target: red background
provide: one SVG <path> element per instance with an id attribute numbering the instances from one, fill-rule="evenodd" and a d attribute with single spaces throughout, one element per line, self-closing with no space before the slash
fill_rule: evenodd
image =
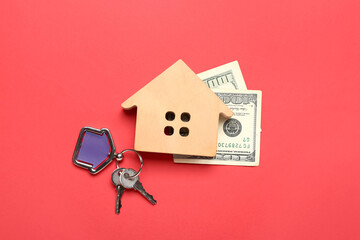
<path id="1" fill-rule="evenodd" d="M 151 239 L 359 239 L 360 202 L 359 159 L 359 73 L 360 51 L 359 2 L 343 0 L 269 1 L 258 0 L 246 1 L 176 1 L 62 0 L 12 1 L 0 1 L 0 109 L 1 137 L 0 141 L 1 177 L 0 221 L 1 239 L 126 239 L 146 238 Z M 78 134 L 82 126 L 105 127 L 110 129 L 118 150 L 133 147 L 136 111 L 125 112 L 121 108 L 121 103 L 178 59 L 182 59 L 197 73 L 235 60 L 239 61 L 248 89 L 263 90 L 261 153 L 260 167 L 217 166 L 174 164 L 170 155 L 144 154 L 144 167 L 140 178 L 146 190 L 159 202 L 154 207 L 136 192 L 125 191 L 120 215 L 114 214 L 116 191 L 109 178 L 115 166 L 114 162 L 97 176 L 90 175 L 86 170 L 76 167 L 71 160 Z M 127 155 L 121 166 L 138 167 L 135 157 Z"/>

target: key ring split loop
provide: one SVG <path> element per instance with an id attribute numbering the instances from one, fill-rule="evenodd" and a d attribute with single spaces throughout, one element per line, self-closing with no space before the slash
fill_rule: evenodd
<path id="1" fill-rule="evenodd" d="M 116 167 L 119 168 L 119 162 L 122 161 L 123 157 L 123 154 L 126 152 L 131 151 L 137 154 L 138 157 L 140 161 L 141 165 L 139 170 L 135 175 L 127 177 L 127 178 L 132 179 L 138 177 L 143 167 L 143 160 L 141 156 L 136 150 L 130 149 L 126 149 L 122 151 L 123 152 L 117 153 L 115 154 L 116 162 Z"/>

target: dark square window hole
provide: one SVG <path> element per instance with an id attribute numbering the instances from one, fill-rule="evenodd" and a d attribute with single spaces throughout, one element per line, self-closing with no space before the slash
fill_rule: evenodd
<path id="1" fill-rule="evenodd" d="M 181 136 L 185 137 L 189 135 L 189 129 L 185 127 L 181 127 L 183 128 L 180 128 L 179 132 Z"/>
<path id="2" fill-rule="evenodd" d="M 190 121 L 190 114 L 185 112 L 181 114 L 181 119 L 183 122 L 187 122 Z"/>
<path id="3" fill-rule="evenodd" d="M 164 131 L 165 135 L 169 136 L 173 135 L 174 131 L 173 127 L 169 126 L 166 126 L 164 129 Z"/>
<path id="4" fill-rule="evenodd" d="M 173 121 L 175 118 L 175 113 L 170 111 L 166 113 L 165 118 L 169 121 Z"/>

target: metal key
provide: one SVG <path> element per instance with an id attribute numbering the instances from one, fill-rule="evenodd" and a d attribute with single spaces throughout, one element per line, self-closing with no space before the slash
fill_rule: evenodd
<path id="1" fill-rule="evenodd" d="M 127 189 L 134 189 L 138 191 L 139 192 L 154 205 L 157 203 L 153 196 L 146 192 L 142 184 L 139 180 L 139 177 L 130 178 L 130 176 L 134 176 L 137 172 L 133 169 L 129 168 L 123 170 L 120 175 L 120 184 Z"/>
<path id="2" fill-rule="evenodd" d="M 122 186 L 120 182 L 120 175 L 124 168 L 118 168 L 114 170 L 112 174 L 112 181 L 113 183 L 116 187 L 117 192 L 116 205 L 115 213 L 118 214 L 120 213 L 120 208 L 122 207 L 121 202 L 121 198 L 125 190 L 125 187 Z"/>

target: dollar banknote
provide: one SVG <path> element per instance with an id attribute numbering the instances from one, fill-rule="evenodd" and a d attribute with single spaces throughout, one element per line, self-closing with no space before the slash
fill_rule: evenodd
<path id="1" fill-rule="evenodd" d="M 260 146 L 260 140 L 261 102 L 262 95 L 261 91 L 251 90 L 233 90 L 213 89 L 216 95 L 233 111 L 234 115 L 229 119 L 224 119 L 220 118 L 218 133 L 217 152 L 215 157 L 188 156 L 184 155 L 174 155 L 174 162 L 179 163 L 211 164 L 226 165 L 259 166 Z"/>
<path id="2" fill-rule="evenodd" d="M 234 61 L 229 63 L 209 70 L 201 73 L 197 74 L 200 79 L 210 88 L 214 90 L 221 89 L 228 89 L 247 90 L 246 85 L 242 74 L 240 68 L 238 61 Z"/>

